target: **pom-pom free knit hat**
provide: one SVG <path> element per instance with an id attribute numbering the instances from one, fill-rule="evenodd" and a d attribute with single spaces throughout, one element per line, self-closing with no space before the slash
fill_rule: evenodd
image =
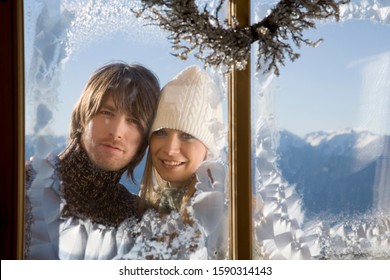
<path id="1" fill-rule="evenodd" d="M 156 115 L 151 131 L 151 133 L 160 129 L 165 128 L 179 130 L 192 135 L 201 141 L 208 149 L 214 157 L 218 156 L 218 150 L 215 143 L 214 134 L 212 130 L 216 123 L 222 124 L 222 106 L 216 86 L 208 74 L 198 66 L 194 65 L 187 68 L 178 74 L 170 81 L 166 84 L 162 91 Z"/>

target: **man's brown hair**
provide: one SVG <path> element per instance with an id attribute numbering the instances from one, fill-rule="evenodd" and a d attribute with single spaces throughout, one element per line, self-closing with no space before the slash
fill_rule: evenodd
<path id="1" fill-rule="evenodd" d="M 157 77 L 149 70 L 143 66 L 136 64 L 128 64 L 119 62 L 105 65 L 94 72 L 88 81 L 81 95 L 72 112 L 69 137 L 69 141 L 73 141 L 75 138 L 80 137 L 83 132 L 88 121 L 98 113 L 100 108 L 108 96 L 112 97 L 118 109 L 129 114 L 137 121 L 142 137 L 141 145 L 136 154 L 128 166 L 127 174 L 134 182 L 134 169 L 141 161 L 148 145 L 148 138 L 149 130 L 152 125 L 156 110 L 160 93 L 160 86 Z"/>

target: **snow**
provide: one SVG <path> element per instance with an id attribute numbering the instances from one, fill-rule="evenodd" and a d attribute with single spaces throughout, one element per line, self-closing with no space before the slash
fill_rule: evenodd
<path id="1" fill-rule="evenodd" d="M 326 145 L 326 142 L 332 142 L 332 146 L 343 145 L 347 142 L 351 142 L 349 145 L 351 149 L 359 149 L 363 148 L 377 140 L 382 136 L 378 135 L 371 132 L 358 129 L 346 128 L 346 129 L 334 131 L 327 131 L 314 132 L 306 135 L 304 139 L 307 143 L 313 147 L 317 147 L 321 145 Z"/>

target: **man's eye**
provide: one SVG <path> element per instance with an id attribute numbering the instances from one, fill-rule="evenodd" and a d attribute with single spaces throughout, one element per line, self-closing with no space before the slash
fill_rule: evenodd
<path id="1" fill-rule="evenodd" d="M 106 110 L 102 110 L 101 109 L 100 114 L 110 116 L 112 116 L 114 114 L 110 111 Z"/>
<path id="2" fill-rule="evenodd" d="M 131 124 L 139 125 L 139 121 L 133 118 L 127 118 L 127 122 Z"/>

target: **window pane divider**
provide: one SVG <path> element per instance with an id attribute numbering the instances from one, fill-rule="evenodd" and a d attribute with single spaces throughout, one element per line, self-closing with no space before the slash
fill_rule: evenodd
<path id="1" fill-rule="evenodd" d="M 229 178 L 230 186 L 229 190 L 230 206 L 230 258 L 247 260 L 252 258 L 252 224 L 251 220 L 252 207 L 251 188 L 252 184 L 251 165 L 251 123 L 250 60 L 245 69 L 240 71 L 236 69 L 232 70 L 229 75 L 228 84 L 229 142 Z M 229 4 L 229 17 L 230 21 L 234 16 L 238 21 L 240 27 L 250 26 L 250 0 L 245 0 L 239 1 L 231 0 Z"/>

